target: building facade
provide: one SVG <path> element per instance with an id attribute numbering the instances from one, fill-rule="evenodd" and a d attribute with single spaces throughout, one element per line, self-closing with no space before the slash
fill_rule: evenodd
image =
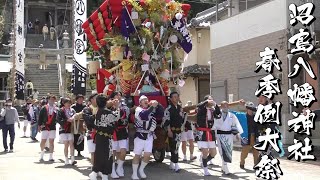
<path id="1" fill-rule="evenodd" d="M 283 106 L 281 110 L 282 122 L 281 130 L 283 137 L 283 143 L 288 144 L 293 143 L 293 132 L 288 133 L 287 121 L 292 118 L 291 111 L 301 112 L 301 108 L 293 108 L 289 104 L 289 98 L 287 95 L 288 88 L 292 88 L 295 83 L 300 85 L 308 81 L 315 89 L 315 97 L 319 99 L 319 63 L 317 60 L 317 53 L 311 56 L 303 54 L 293 56 L 291 60 L 287 60 L 290 55 L 290 48 L 288 44 L 288 39 L 292 36 L 292 32 L 298 33 L 299 26 L 292 28 L 289 23 L 289 13 L 288 6 L 294 2 L 297 6 L 306 2 L 290 0 L 273 0 L 266 1 L 251 8 L 245 11 L 234 14 L 230 17 L 217 22 L 210 26 L 211 47 L 212 77 L 211 88 L 214 98 L 218 100 L 228 100 L 229 96 L 235 99 L 243 99 L 257 103 L 257 99 L 255 92 L 258 86 L 258 80 L 267 74 L 262 68 L 258 73 L 254 72 L 256 68 L 256 62 L 261 60 L 260 53 L 267 47 L 278 50 L 276 52 L 281 64 L 282 71 L 274 70 L 272 74 L 274 77 L 280 79 L 281 93 L 275 96 L 274 101 L 281 101 Z M 288 75 L 296 62 L 297 56 L 301 56 L 310 63 L 318 79 L 318 80 L 311 80 L 303 69 L 296 78 L 289 80 Z M 316 8 L 314 16 L 319 17 L 319 12 L 320 2 L 314 1 Z M 315 34 L 318 35 L 319 23 L 315 23 Z M 315 131 L 314 141 L 320 138 L 320 134 Z M 312 109 L 320 108 L 317 102 L 313 104 Z M 319 121 L 316 121 L 316 128 L 320 126 Z"/>

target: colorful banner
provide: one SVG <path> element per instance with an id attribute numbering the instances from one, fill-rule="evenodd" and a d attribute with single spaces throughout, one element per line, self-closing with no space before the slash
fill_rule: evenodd
<path id="1" fill-rule="evenodd" d="M 86 21 L 87 17 L 87 0 L 73 0 L 74 10 L 74 33 L 73 31 L 74 37 L 73 41 L 74 55 L 73 54 L 74 62 L 73 66 L 72 83 L 71 92 L 76 95 L 81 94 L 85 95 L 86 93 L 86 79 L 87 75 L 86 68 L 86 53 L 85 51 L 87 47 L 86 37 L 85 36 L 84 29 L 82 28 L 82 24 Z"/>
<path id="2" fill-rule="evenodd" d="M 14 0 L 16 1 L 15 6 L 15 15 L 16 19 L 15 26 L 15 77 L 16 75 L 15 84 L 15 89 L 16 99 L 20 100 L 24 100 L 24 80 L 25 82 L 24 73 L 25 75 L 24 66 L 24 61 L 25 55 L 24 50 L 25 46 L 24 27 L 24 0 Z"/>

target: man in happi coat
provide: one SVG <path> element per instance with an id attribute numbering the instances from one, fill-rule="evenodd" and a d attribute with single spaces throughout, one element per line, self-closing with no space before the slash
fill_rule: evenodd
<path id="1" fill-rule="evenodd" d="M 207 163 L 213 159 L 216 154 L 215 152 L 216 144 L 215 139 L 216 141 L 215 133 L 213 129 L 212 128 L 214 125 L 214 119 L 216 118 L 220 118 L 221 114 L 219 106 L 214 102 L 212 96 L 209 95 L 205 96 L 204 101 L 198 104 L 197 109 L 197 130 L 196 135 L 198 147 L 201 150 L 202 154 L 202 159 L 201 159 L 204 172 L 204 176 L 209 176 L 211 175 L 208 170 Z"/>
<path id="2" fill-rule="evenodd" d="M 108 176 L 112 171 L 113 155 L 112 148 L 112 143 L 111 141 L 113 137 L 113 133 L 115 129 L 116 123 L 120 118 L 119 106 L 119 100 L 108 101 L 106 96 L 101 94 L 97 96 L 96 100 L 97 102 L 98 110 L 96 115 L 95 124 L 96 133 L 95 137 L 96 149 L 94 155 L 94 162 L 92 170 L 92 173 L 89 174 L 90 180 L 96 180 L 99 172 L 101 172 L 102 180 L 108 180 Z M 117 110 L 110 110 L 115 109 Z"/>
<path id="3" fill-rule="evenodd" d="M 156 101 L 151 101 L 149 107 L 149 102 L 146 96 L 142 95 L 139 99 L 140 106 L 136 108 L 135 113 L 135 124 L 136 132 L 134 142 L 134 153 L 135 155 L 132 162 L 133 173 L 131 177 L 134 180 L 139 179 L 138 174 L 138 168 L 139 168 L 139 173 L 141 178 L 145 179 L 147 177 L 144 171 L 145 168 L 149 162 L 153 147 L 154 133 L 157 124 L 156 119 L 159 118 L 163 118 L 163 107 Z M 140 159 L 143 151 L 144 153 L 143 158 L 141 162 L 140 169 L 139 167 Z"/>
<path id="4" fill-rule="evenodd" d="M 49 149 L 50 154 L 49 161 L 54 161 L 53 157 L 54 147 L 54 140 L 56 136 L 56 127 L 57 119 L 56 121 L 57 111 L 58 109 L 55 104 L 56 98 L 53 94 L 48 97 L 48 104 L 42 107 L 40 111 L 38 122 L 39 130 L 40 133 L 41 131 L 41 141 L 40 145 L 41 149 L 41 154 L 40 161 L 43 161 L 43 157 L 45 152 L 44 149 L 45 149 L 46 141 L 49 140 Z"/>
<path id="5" fill-rule="evenodd" d="M 229 112 L 229 107 L 228 102 L 224 101 L 222 102 L 221 103 L 221 117 L 219 118 L 215 118 L 214 125 L 214 126 L 216 130 L 217 138 L 217 143 L 220 156 L 221 154 L 222 164 L 222 172 L 225 174 L 230 174 L 227 164 L 232 162 L 233 139 L 235 135 L 238 141 L 241 139 L 240 134 L 242 134 L 243 130 L 239 121 L 237 117 L 233 113 Z"/>
<path id="6" fill-rule="evenodd" d="M 178 156 L 179 149 L 181 142 L 181 129 L 186 117 L 186 115 L 183 111 L 182 107 L 178 104 L 179 100 L 180 100 L 179 95 L 177 92 L 172 92 L 170 95 L 170 103 L 168 107 L 166 109 L 164 113 L 163 124 L 164 127 L 167 131 L 169 139 L 169 144 L 171 155 L 171 160 L 169 168 L 175 171 L 175 172 L 179 172 L 180 168 L 178 164 L 179 154 Z"/>
<path id="7" fill-rule="evenodd" d="M 128 144 L 128 131 L 129 117 L 130 111 L 126 104 L 122 101 L 122 93 L 117 91 L 115 91 L 110 95 L 110 99 L 115 99 L 119 100 L 119 102 L 120 118 L 116 124 L 117 125 L 115 130 L 113 134 L 112 146 L 114 157 L 118 160 L 115 162 L 114 160 L 112 167 L 112 172 L 111 177 L 114 179 L 121 177 L 124 177 L 124 173 L 123 164 L 125 160 Z M 115 164 L 115 163 L 117 163 L 117 169 Z"/>
<path id="8" fill-rule="evenodd" d="M 87 135 L 87 141 L 88 151 L 91 155 L 91 163 L 93 166 L 94 160 L 94 154 L 96 147 L 94 140 L 95 133 L 94 124 L 95 120 L 95 116 L 98 110 L 97 104 L 96 101 L 97 93 L 93 94 L 89 97 L 89 99 L 88 106 L 83 109 L 82 113 L 79 113 L 79 116 L 83 115 L 82 116 L 83 120 L 84 119 L 87 130 L 88 130 Z"/>
<path id="9" fill-rule="evenodd" d="M 74 122 L 73 126 L 75 131 L 73 131 L 74 135 L 74 147 L 76 151 L 77 149 L 78 154 L 76 155 L 79 157 L 83 157 L 80 152 L 84 150 L 84 137 L 82 134 L 83 119 L 79 119 L 79 120 Z M 86 107 L 84 103 L 84 96 L 80 94 L 76 96 L 76 104 L 75 104 L 70 107 L 76 111 L 76 113 L 79 113 Z"/>

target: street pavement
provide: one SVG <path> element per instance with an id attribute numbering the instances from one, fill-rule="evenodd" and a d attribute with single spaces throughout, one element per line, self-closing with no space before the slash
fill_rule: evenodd
<path id="1" fill-rule="evenodd" d="M 77 166 L 65 166 L 64 164 L 63 145 L 58 143 L 58 139 L 56 140 L 54 156 L 55 162 L 52 163 L 48 162 L 49 154 L 46 154 L 44 158 L 45 162 L 41 163 L 39 162 L 40 150 L 39 143 L 32 143 L 30 138 L 21 138 L 23 134 L 21 129 L 16 128 L 16 138 L 13 153 L 0 153 L 0 180 L 83 180 L 89 180 L 88 175 L 91 167 L 88 158 L 77 159 Z M 157 163 L 152 160 L 145 169 L 148 179 L 153 180 L 209 180 L 217 180 L 232 179 L 247 180 L 256 179 L 253 170 L 251 170 L 253 166 L 253 161 L 251 153 L 247 158 L 246 165 L 247 170 L 239 169 L 240 151 L 233 151 L 233 163 L 228 165 L 231 173 L 231 175 L 222 175 L 220 166 L 221 162 L 220 156 L 217 155 L 213 162 L 215 164 L 209 166 L 210 172 L 213 175 L 208 177 L 203 177 L 203 171 L 198 160 L 191 162 L 184 162 L 180 161 L 180 166 L 182 169 L 179 173 L 175 173 L 168 169 L 170 161 L 167 157 L 163 163 Z M 280 159 L 280 166 L 284 174 L 280 179 L 297 180 L 320 179 L 320 168 L 319 163 L 299 163 L 299 162 Z M 124 165 L 125 173 L 123 180 L 129 180 L 131 176 L 132 170 L 131 165 L 132 153 L 126 157 L 126 161 Z M 85 144 L 85 150 L 82 154 L 86 157 L 89 157 Z M 0 142 L 2 146 L 2 132 L 0 138 Z M 196 154 L 199 158 L 200 153 L 196 150 Z M 3 150 L 1 145 L 0 151 L 4 151 Z M 40 139 L 40 135 L 38 135 L 37 139 Z"/>

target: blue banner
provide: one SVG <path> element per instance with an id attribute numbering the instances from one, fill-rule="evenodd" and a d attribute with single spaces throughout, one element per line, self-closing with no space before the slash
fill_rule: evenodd
<path id="1" fill-rule="evenodd" d="M 241 135 L 241 144 L 242 146 L 250 144 L 249 143 L 248 126 L 247 122 L 246 113 L 244 112 L 230 111 L 230 112 L 235 114 L 239 121 L 243 129 L 243 133 Z"/>

